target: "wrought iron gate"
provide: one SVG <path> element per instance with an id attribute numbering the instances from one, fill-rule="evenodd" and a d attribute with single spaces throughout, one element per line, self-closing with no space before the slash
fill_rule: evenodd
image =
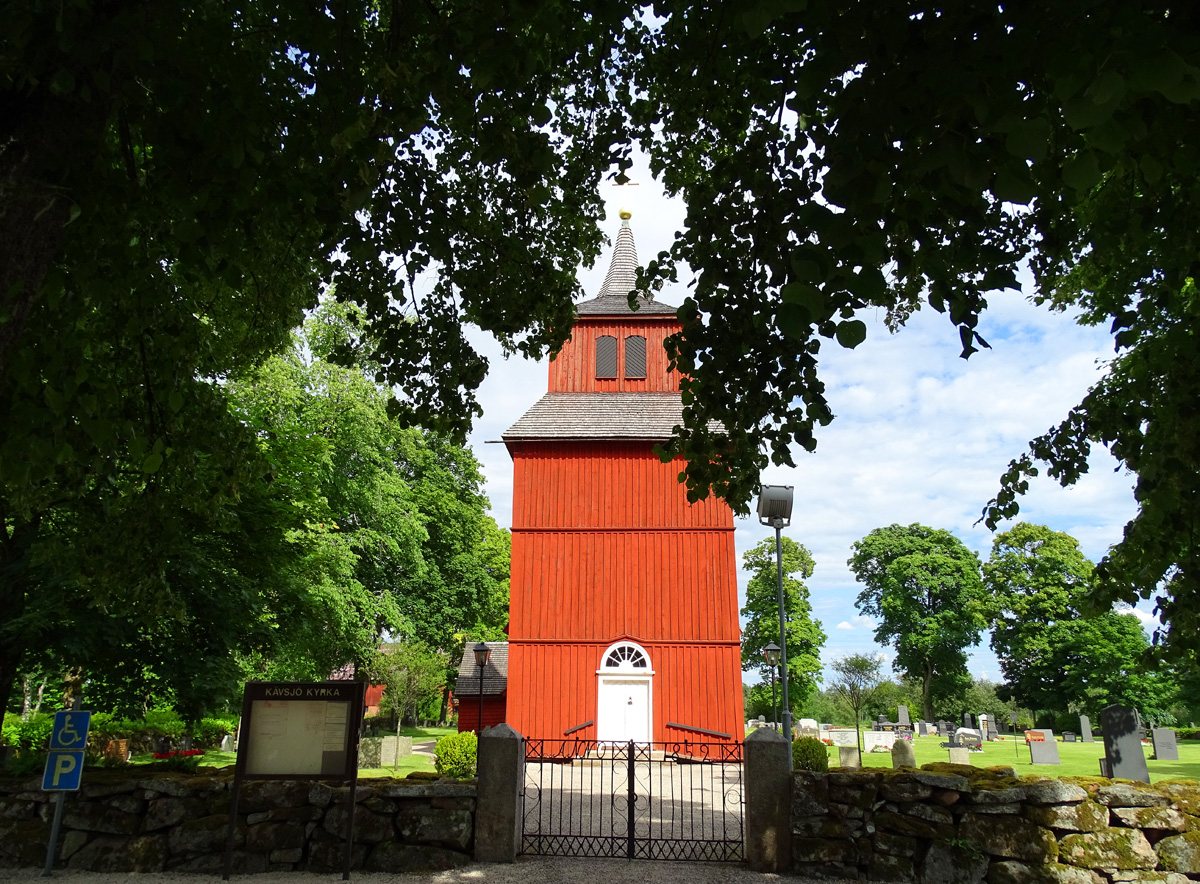
<path id="1" fill-rule="evenodd" d="M 600 743 L 588 740 L 526 740 L 526 752 L 522 852 L 527 854 L 588 857 L 620 857 L 660 860 L 744 862 L 742 744 L 738 743 Z"/>

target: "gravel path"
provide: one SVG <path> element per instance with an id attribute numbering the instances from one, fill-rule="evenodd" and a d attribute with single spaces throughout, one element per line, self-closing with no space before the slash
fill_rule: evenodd
<path id="1" fill-rule="evenodd" d="M 454 871 L 418 873 L 352 873 L 350 881 L 359 884 L 556 884 L 560 882 L 582 882 L 612 884 L 759 884 L 785 880 L 791 884 L 812 884 L 809 879 L 751 872 L 743 865 L 708 863 L 678 863 L 629 860 L 525 857 L 512 864 L 472 864 Z M 52 878 L 68 884 L 156 884 L 161 881 L 182 884 L 223 884 L 221 876 L 165 872 L 144 874 L 87 872 L 74 870 L 56 870 Z M 338 884 L 342 879 L 340 873 L 273 872 L 230 878 L 236 884 Z M 31 884 L 48 881 L 41 877 L 41 869 L 0 869 L 0 884 Z"/>

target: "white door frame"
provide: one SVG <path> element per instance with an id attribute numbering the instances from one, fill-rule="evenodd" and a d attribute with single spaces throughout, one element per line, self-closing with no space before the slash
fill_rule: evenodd
<path id="1" fill-rule="evenodd" d="M 650 743 L 654 733 L 653 708 L 653 677 L 655 673 L 650 667 L 650 659 L 644 648 L 636 643 L 622 640 L 607 647 L 601 657 L 601 668 L 597 670 L 597 739 L 602 742 L 610 742 L 603 734 L 607 733 L 604 704 L 606 687 L 624 683 L 644 684 L 647 709 L 645 710 L 646 732 L 644 739 L 634 738 L 637 743 Z M 610 665 L 614 662 L 609 656 L 619 649 L 620 665 Z"/>

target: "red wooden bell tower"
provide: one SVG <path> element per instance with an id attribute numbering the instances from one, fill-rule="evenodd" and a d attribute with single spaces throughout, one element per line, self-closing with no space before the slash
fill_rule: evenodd
<path id="1" fill-rule="evenodd" d="M 733 519 L 727 504 L 714 498 L 690 505 L 678 478 L 683 462 L 662 463 L 652 450 L 682 419 L 677 375 L 668 371 L 663 339 L 680 328 L 674 308 L 639 294 L 637 312 L 630 309 L 627 294 L 635 288 L 637 255 L 625 212 L 607 277 L 598 297 L 580 304 L 572 337 L 550 365 L 548 392 L 502 436 L 514 463 L 507 722 L 526 737 L 653 741 L 742 739 L 743 716 Z"/>

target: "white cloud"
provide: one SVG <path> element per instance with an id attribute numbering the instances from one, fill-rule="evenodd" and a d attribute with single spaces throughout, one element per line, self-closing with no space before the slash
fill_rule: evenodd
<path id="1" fill-rule="evenodd" d="M 855 628 L 852 624 L 847 621 L 843 621 L 837 625 L 835 629 L 844 630 L 852 630 Z"/>

